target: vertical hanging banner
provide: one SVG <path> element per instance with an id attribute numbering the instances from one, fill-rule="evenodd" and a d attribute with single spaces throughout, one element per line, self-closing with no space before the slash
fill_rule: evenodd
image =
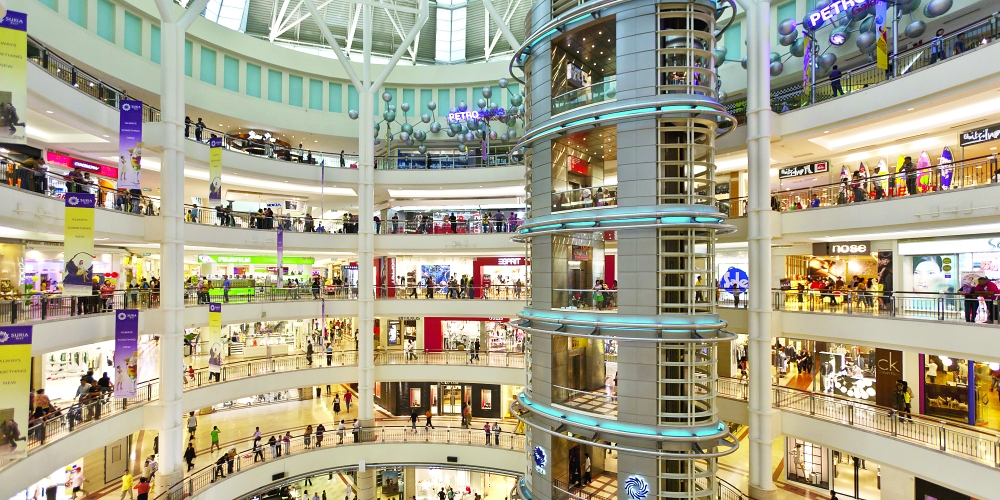
<path id="1" fill-rule="evenodd" d="M 284 231 L 282 226 L 278 224 L 277 231 L 277 282 L 279 289 L 283 284 L 283 235 Z"/>
<path id="2" fill-rule="evenodd" d="M 119 174 L 117 188 L 141 190 L 140 176 L 142 149 L 142 102 L 135 100 L 121 100 L 119 108 L 120 114 L 119 157 Z"/>
<path id="3" fill-rule="evenodd" d="M 96 200 L 95 194 L 85 193 L 67 193 L 65 200 L 64 231 L 64 261 L 63 294 L 77 296 L 92 296 L 92 291 L 94 248 L 94 211 Z"/>
<path id="4" fill-rule="evenodd" d="M 210 152 L 209 163 L 210 190 L 209 197 L 209 202 L 211 206 L 216 206 L 222 203 L 222 138 L 214 137 L 209 139 Z"/>
<path id="5" fill-rule="evenodd" d="M 29 399 L 31 371 L 32 326 L 0 326 L 0 459 L 5 460 L 24 458 L 27 456 L 27 437 L 29 425 Z"/>
<path id="6" fill-rule="evenodd" d="M 888 48 L 886 22 L 887 14 L 887 0 L 876 0 L 874 19 L 876 34 L 876 52 L 877 66 L 881 69 L 888 70 Z"/>
<path id="7" fill-rule="evenodd" d="M 27 144 L 26 129 L 23 116 L 27 114 L 27 14 L 13 11 L 6 11 L 6 15 L 0 21 L 0 141 L 18 144 Z"/>
<path id="8" fill-rule="evenodd" d="M 812 44 L 812 38 L 807 36 L 805 39 L 805 44 L 803 58 L 803 97 L 802 104 L 804 105 L 810 103 L 811 97 L 811 67 L 813 63 L 812 58 L 813 45 Z"/>
<path id="9" fill-rule="evenodd" d="M 138 319 L 138 310 L 134 309 L 118 310 L 116 315 L 115 334 L 114 367 L 114 396 L 120 398 L 132 398 L 136 396 L 137 373 L 139 355 L 138 342 L 139 338 L 138 331 L 139 324 Z"/>
<path id="10" fill-rule="evenodd" d="M 208 335 L 207 341 L 208 349 L 208 364 L 210 376 L 210 381 L 213 377 L 217 382 L 220 378 L 222 361 L 222 354 L 223 350 L 221 332 L 221 311 L 222 305 L 219 303 L 209 303 L 209 312 Z"/>

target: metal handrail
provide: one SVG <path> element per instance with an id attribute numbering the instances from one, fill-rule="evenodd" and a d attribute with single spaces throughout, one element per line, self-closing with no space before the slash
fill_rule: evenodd
<path id="1" fill-rule="evenodd" d="M 974 293 L 950 292 L 909 292 L 872 290 L 860 291 L 845 289 L 807 289 L 801 291 L 794 289 L 788 290 L 772 289 L 772 310 L 779 311 L 854 315 L 873 317 L 901 318 L 931 321 L 960 322 L 978 324 L 995 324 L 998 318 L 986 322 L 978 321 L 979 296 Z M 985 299 L 987 309 L 995 310 L 1000 299 L 994 298 Z"/>
<path id="2" fill-rule="evenodd" d="M 617 205 L 617 184 L 610 185 L 587 187 L 565 191 L 560 191 L 552 192 L 552 211 L 555 212 L 589 208 L 613 207 Z"/>
<path id="3" fill-rule="evenodd" d="M 616 92 L 617 86 L 616 76 L 612 76 L 611 78 L 590 84 L 586 86 L 567 91 L 552 98 L 552 114 L 555 115 L 570 111 L 577 108 L 601 102 L 609 102 L 616 99 L 616 95 L 609 95 Z M 583 102 L 573 102 L 580 95 L 587 97 Z"/>

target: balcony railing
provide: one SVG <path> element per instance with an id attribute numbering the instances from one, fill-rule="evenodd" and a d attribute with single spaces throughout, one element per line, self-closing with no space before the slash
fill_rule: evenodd
<path id="1" fill-rule="evenodd" d="M 900 52 L 897 58 L 890 57 L 890 70 L 879 69 L 876 63 L 870 63 L 843 72 L 840 81 L 843 92 L 848 94 L 865 90 L 869 87 L 896 77 L 904 77 L 918 70 L 946 60 L 951 57 L 973 50 L 996 40 L 999 36 L 1000 16 L 995 14 L 947 34 L 943 38 L 942 45 L 946 58 L 932 57 L 930 43 Z M 772 90 L 770 99 L 772 110 L 779 113 L 785 112 L 828 100 L 839 96 L 834 91 L 834 83 L 827 78 L 817 81 L 807 102 L 801 83 Z M 736 117 L 741 125 L 746 119 L 747 102 L 746 98 L 726 104 L 728 111 Z M 894 72 L 893 63 L 894 59 L 898 69 Z"/>
<path id="2" fill-rule="evenodd" d="M 604 186 L 588 187 L 573 190 L 557 192 L 552 192 L 552 212 L 558 212 L 579 209 L 607 207 L 612 207 L 617 206 L 617 185 L 608 185 Z"/>
<path id="3" fill-rule="evenodd" d="M 207 144 L 209 137 L 220 137 L 226 150 L 270 159 L 337 168 L 357 168 L 359 161 L 357 156 L 284 145 L 262 137 L 250 137 L 246 134 L 234 135 L 211 128 L 204 124 L 199 128 L 196 121 L 185 125 L 185 139 Z M 28 37 L 28 57 L 31 62 L 69 85 L 112 108 L 119 109 L 121 101 L 135 97 L 89 73 L 51 51 L 37 40 Z M 493 148 L 497 150 L 486 158 L 473 154 L 403 154 L 375 157 L 375 169 L 427 169 L 474 168 L 504 166 L 508 164 L 509 152 L 501 148 Z M 143 102 L 143 122 L 161 122 L 160 110 Z"/>
<path id="4" fill-rule="evenodd" d="M 136 398 L 114 398 L 110 392 L 102 392 L 93 399 L 60 408 L 53 407 L 53 411 L 40 418 L 32 418 L 27 432 L 27 445 L 29 451 L 107 418 L 158 399 L 159 391 L 159 379 L 138 383 Z M 334 366 L 357 366 L 357 351 L 336 351 L 330 354 L 316 353 L 312 356 L 304 355 L 277 356 L 269 358 L 255 359 L 223 364 L 217 376 L 208 368 L 196 369 L 192 375 L 184 374 L 184 390 L 191 390 L 213 384 L 256 377 L 263 375 Z M 523 353 L 484 353 L 473 362 L 469 362 L 466 353 L 451 351 L 405 353 L 401 351 L 375 351 L 375 365 L 409 364 L 483 366 L 523 369 L 525 365 Z"/>
<path id="5" fill-rule="evenodd" d="M 523 224 L 524 220 L 516 217 L 503 216 L 502 218 L 466 220 L 457 220 L 453 223 L 447 220 L 428 217 L 422 220 L 381 220 L 375 224 L 375 234 L 393 234 L 397 235 L 412 234 L 446 235 L 463 234 L 508 233 L 516 231 L 517 227 Z M 485 215 L 486 211 L 479 210 Z"/>
<path id="6" fill-rule="evenodd" d="M 463 287 L 460 282 L 444 284 L 440 283 L 428 286 L 424 280 L 419 283 L 404 283 L 396 284 L 394 290 L 394 296 L 390 297 L 390 288 L 386 285 L 377 285 L 373 287 L 376 299 L 435 299 L 439 300 L 454 299 L 508 300 L 515 301 L 531 299 L 531 286 L 521 284 L 503 285 L 499 284 L 481 285 L 467 285 Z"/>
<path id="7" fill-rule="evenodd" d="M 893 409 L 865 403 L 849 398 L 775 386 L 773 387 L 774 407 L 784 410 L 890 437 L 921 447 L 939 451 L 991 467 L 1000 468 L 1000 433 L 920 415 L 906 414 Z M 747 401 L 748 387 L 745 381 L 737 379 L 719 379 L 718 390 L 721 397 Z"/>
<path id="8" fill-rule="evenodd" d="M 590 310 L 611 312 L 615 312 L 617 309 L 618 290 L 608 289 L 552 289 L 552 307 L 556 309 L 579 310 Z"/>
<path id="9" fill-rule="evenodd" d="M 912 319 L 930 321 L 997 324 L 998 299 L 985 294 L 982 303 L 977 295 L 958 293 L 853 291 L 849 290 L 775 290 L 773 294 L 773 310 L 780 311 L 854 315 L 859 316 Z M 985 312 L 985 316 L 980 309 L 980 304 Z"/>
<path id="10" fill-rule="evenodd" d="M 594 83 L 588 86 L 568 91 L 558 95 L 552 98 L 552 107 L 551 114 L 556 115 L 589 105 L 604 102 L 611 102 L 616 100 L 617 95 L 616 78 L 612 76 L 610 79 Z"/>

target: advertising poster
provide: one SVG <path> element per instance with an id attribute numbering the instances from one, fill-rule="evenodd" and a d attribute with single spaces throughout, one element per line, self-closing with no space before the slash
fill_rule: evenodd
<path id="1" fill-rule="evenodd" d="M 915 292 L 936 293 L 946 293 L 955 292 L 958 288 L 958 280 L 957 255 L 925 255 L 912 257 L 912 271 L 911 290 Z"/>
<path id="2" fill-rule="evenodd" d="M 878 262 L 877 275 L 878 283 L 882 284 L 883 288 L 883 292 L 893 292 L 893 251 L 880 251 L 878 254 Z"/>
<path id="3" fill-rule="evenodd" d="M 219 303 L 209 303 L 209 313 L 208 336 L 207 340 L 208 348 L 208 362 L 210 377 L 214 377 L 217 381 L 221 372 L 223 345 L 222 347 L 221 326 L 222 322 L 221 317 L 221 311 L 222 305 Z"/>
<path id="4" fill-rule="evenodd" d="M 120 398 L 132 398 L 136 396 L 137 373 L 139 353 L 138 342 L 139 338 L 138 331 L 138 310 L 132 309 L 126 309 L 117 311 L 115 329 L 114 372 L 114 396 Z"/>
<path id="5" fill-rule="evenodd" d="M 803 104 L 811 102 L 811 89 L 810 68 L 812 64 L 812 50 L 813 52 L 812 39 L 806 36 L 803 57 Z"/>
<path id="6" fill-rule="evenodd" d="M 425 281 L 429 275 L 433 279 L 433 283 L 437 285 L 446 285 L 450 277 L 450 265 L 421 265 L 421 278 Z"/>
<path id="7" fill-rule="evenodd" d="M 0 53 L 0 142 L 19 144 L 26 144 L 27 140 L 24 118 L 27 113 L 27 14 L 6 10 L 6 14 L 0 22 Z"/>
<path id="8" fill-rule="evenodd" d="M 68 193 L 65 199 L 64 232 L 64 254 L 65 268 L 63 280 L 63 294 L 77 296 L 92 296 L 92 291 L 94 248 L 94 211 L 96 199 L 95 195 L 87 193 Z"/>
<path id="9" fill-rule="evenodd" d="M 875 4 L 875 11 L 874 18 L 876 34 L 876 57 L 878 69 L 888 70 L 888 50 L 886 25 L 887 11 L 887 0 L 877 0 Z"/>
<path id="10" fill-rule="evenodd" d="M 121 100 L 120 105 L 120 122 L 118 180 L 118 188 L 141 190 L 140 176 L 142 149 L 142 102 L 135 100 Z"/>
<path id="11" fill-rule="evenodd" d="M 209 186 L 210 190 L 209 197 L 209 202 L 211 206 L 219 206 L 222 202 L 222 138 L 214 137 L 209 139 L 210 152 L 209 163 Z"/>
<path id="12" fill-rule="evenodd" d="M 280 224 L 277 228 L 276 258 L 277 272 L 277 283 L 280 288 L 283 284 L 283 237 L 284 229 Z"/>
<path id="13" fill-rule="evenodd" d="M 0 326 L 0 460 L 8 460 L 27 457 L 27 435 L 29 420 L 28 395 L 30 391 L 32 326 Z"/>
<path id="14" fill-rule="evenodd" d="M 382 488 L 382 495 L 390 498 L 399 494 L 399 472 L 394 470 L 384 470 L 382 474 L 383 483 Z"/>

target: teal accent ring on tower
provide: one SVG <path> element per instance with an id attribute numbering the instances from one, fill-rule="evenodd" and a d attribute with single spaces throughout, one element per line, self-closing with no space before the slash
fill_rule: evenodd
<path id="1" fill-rule="evenodd" d="M 717 234 L 728 234 L 736 231 L 736 227 L 724 223 L 725 215 L 718 211 L 716 207 L 708 205 L 679 205 L 661 205 L 646 207 L 598 207 L 554 214 L 529 219 L 517 229 L 516 235 L 511 237 L 512 241 L 524 242 L 535 236 L 562 233 L 584 232 L 588 230 L 599 231 L 650 228 L 689 228 L 714 229 Z"/>

